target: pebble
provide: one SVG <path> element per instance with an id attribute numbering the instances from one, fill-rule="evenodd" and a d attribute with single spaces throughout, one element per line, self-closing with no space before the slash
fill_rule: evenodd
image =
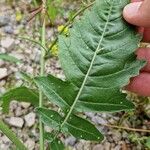
<path id="1" fill-rule="evenodd" d="M 24 121 L 21 117 L 12 117 L 10 118 L 8 123 L 12 126 L 16 127 L 21 128 L 23 127 Z"/>
<path id="2" fill-rule="evenodd" d="M 26 122 L 26 125 L 29 127 L 33 126 L 35 123 L 36 114 L 32 112 L 28 114 L 24 117 L 24 118 Z"/>
<path id="3" fill-rule="evenodd" d="M 8 75 L 7 70 L 6 68 L 0 68 L 0 80 L 7 76 Z"/>
<path id="4" fill-rule="evenodd" d="M 15 41 L 13 38 L 7 37 L 1 40 L 1 45 L 2 47 L 8 49 L 6 50 L 11 50 L 13 48 Z"/>
<path id="5" fill-rule="evenodd" d="M 97 124 L 104 125 L 102 124 L 107 124 L 107 120 L 106 122 L 102 117 L 96 116 L 92 118 L 92 121 Z"/>
<path id="6" fill-rule="evenodd" d="M 0 27 L 4 26 L 9 24 L 10 20 L 11 19 L 7 16 L 0 16 Z"/>
<path id="7" fill-rule="evenodd" d="M 13 30 L 12 26 L 5 26 L 4 28 L 4 32 L 9 34 L 13 34 L 14 30 Z"/>
<path id="8" fill-rule="evenodd" d="M 108 149 L 104 149 L 104 146 L 102 144 L 98 144 L 94 146 L 93 149 L 94 150 L 110 150 Z"/>
<path id="9" fill-rule="evenodd" d="M 76 138 L 75 138 L 71 136 L 67 138 L 66 137 L 65 144 L 66 145 L 74 146 L 76 142 Z"/>
<path id="10" fill-rule="evenodd" d="M 25 146 L 30 150 L 33 150 L 35 146 L 35 141 L 31 140 L 33 139 L 29 139 L 25 142 Z"/>
<path id="11" fill-rule="evenodd" d="M 30 107 L 31 105 L 31 103 L 26 102 L 22 102 L 20 103 L 22 107 L 26 109 Z"/>

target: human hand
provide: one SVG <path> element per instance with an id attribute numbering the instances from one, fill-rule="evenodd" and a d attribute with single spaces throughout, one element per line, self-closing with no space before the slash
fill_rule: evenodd
<path id="1" fill-rule="evenodd" d="M 142 34 L 143 34 L 143 41 L 148 42 L 150 42 L 150 0 L 133 0 L 131 1 L 135 3 L 128 4 L 124 9 L 123 14 L 125 20 L 130 23 L 138 27 L 138 32 Z M 140 75 L 137 76 L 131 79 L 129 85 L 125 88 L 128 90 L 142 96 L 150 96 L 150 48 L 139 48 L 136 52 L 138 60 L 139 59 L 146 60 L 147 62 L 146 66 L 140 71 Z"/>

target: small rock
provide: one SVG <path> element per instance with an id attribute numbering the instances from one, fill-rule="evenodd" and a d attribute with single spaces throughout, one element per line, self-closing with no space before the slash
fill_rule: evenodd
<path id="1" fill-rule="evenodd" d="M 17 107 L 15 110 L 15 115 L 16 117 L 20 117 L 22 115 L 22 111 L 21 107 Z"/>
<path id="2" fill-rule="evenodd" d="M 103 145 L 102 144 L 98 144 L 94 146 L 93 149 L 94 150 L 105 150 Z M 106 150 L 108 150 L 107 148 Z"/>
<path id="3" fill-rule="evenodd" d="M 111 144 L 109 142 L 105 142 L 104 145 L 105 150 L 110 150 L 111 148 Z"/>
<path id="4" fill-rule="evenodd" d="M 74 146 L 76 142 L 76 138 L 71 136 L 67 138 L 66 137 L 65 144 L 67 145 Z"/>
<path id="5" fill-rule="evenodd" d="M 1 45 L 2 47 L 8 49 L 6 50 L 11 50 L 13 48 L 15 40 L 9 37 L 6 38 L 1 40 Z"/>
<path id="6" fill-rule="evenodd" d="M 10 20 L 11 19 L 7 16 L 0 16 L 0 27 L 4 26 L 9 24 Z"/>
<path id="7" fill-rule="evenodd" d="M 26 109 L 30 107 L 32 105 L 30 103 L 26 102 L 22 102 L 20 103 L 22 107 Z"/>
<path id="8" fill-rule="evenodd" d="M 9 123 L 10 125 L 15 127 L 22 128 L 23 127 L 24 121 L 22 118 L 18 117 L 11 117 L 9 121 Z"/>
<path id="9" fill-rule="evenodd" d="M 96 115 L 94 113 L 90 112 L 85 112 L 85 115 L 90 118 L 92 118 Z"/>
<path id="10" fill-rule="evenodd" d="M 13 34 L 14 31 L 12 27 L 11 26 L 8 26 L 4 27 L 4 32 L 9 34 Z"/>
<path id="11" fill-rule="evenodd" d="M 33 126 L 35 123 L 36 114 L 32 112 L 28 114 L 24 117 L 27 125 L 29 127 Z"/>
<path id="12" fill-rule="evenodd" d="M 94 116 L 92 119 L 92 120 L 94 123 L 102 125 L 102 124 L 106 124 L 108 122 L 106 121 L 101 117 L 97 116 Z"/>
<path id="13" fill-rule="evenodd" d="M 25 143 L 26 147 L 30 150 L 33 150 L 35 146 L 35 141 L 31 140 L 33 139 L 28 139 Z"/>
<path id="14" fill-rule="evenodd" d="M 2 79 L 8 75 L 7 70 L 6 68 L 0 68 L 0 79 Z"/>

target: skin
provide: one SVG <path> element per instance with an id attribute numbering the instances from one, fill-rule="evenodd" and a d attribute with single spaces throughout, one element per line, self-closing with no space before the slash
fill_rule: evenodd
<path id="1" fill-rule="evenodd" d="M 131 24 L 135 25 L 138 29 L 138 32 L 143 35 L 143 41 L 146 42 L 150 42 L 150 0 L 132 0 L 132 3 L 129 4 L 124 8 L 123 13 L 124 19 Z M 126 86 L 126 89 L 132 92 L 136 93 L 141 96 L 150 96 L 150 48 L 140 48 L 136 51 L 137 59 L 142 60 L 146 60 L 147 62 L 146 66 L 142 69 L 141 70 L 139 75 L 133 78 L 131 78 L 129 85 Z"/>

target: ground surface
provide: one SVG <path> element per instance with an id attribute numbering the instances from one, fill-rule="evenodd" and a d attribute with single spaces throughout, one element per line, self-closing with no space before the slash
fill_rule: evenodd
<path id="1" fill-rule="evenodd" d="M 5 2 L 5 0 L 0 0 L 0 53 L 9 53 L 21 60 L 23 63 L 17 65 L 0 60 L 0 95 L 10 88 L 19 86 L 23 84 L 23 82 L 20 78 L 18 74 L 19 71 L 24 71 L 33 75 L 37 75 L 39 70 L 39 62 L 40 50 L 38 46 L 30 42 L 28 42 L 19 38 L 21 36 L 27 36 L 39 40 L 39 33 L 37 28 L 32 24 L 27 24 L 26 20 L 27 10 L 29 2 L 25 1 L 25 3 L 19 2 L 16 6 L 12 7 Z M 145 132 L 132 132 L 128 130 L 115 129 L 110 127 L 102 126 L 107 124 L 112 125 L 120 125 L 129 128 L 150 129 L 150 103 L 144 103 L 145 101 L 149 101 L 148 99 L 140 98 L 132 94 L 132 99 L 138 104 L 136 110 L 132 112 L 126 113 L 109 114 L 101 113 L 102 114 L 85 113 L 86 116 L 94 122 L 97 126 L 106 136 L 106 138 L 103 143 L 95 143 L 83 141 L 79 141 L 72 137 L 68 137 L 62 138 L 67 147 L 74 150 L 142 150 L 146 149 L 146 140 L 149 134 Z M 0 116 L 12 129 L 24 142 L 30 150 L 39 150 L 38 139 L 39 141 L 38 128 L 37 117 L 31 104 L 22 102 L 20 103 L 13 101 L 10 106 L 10 111 L 7 115 L 0 112 Z M 59 63 L 56 57 L 51 57 L 46 66 L 47 73 L 51 73 L 61 78 L 64 77 Z M 11 150 L 13 146 L 7 137 L 0 132 L 0 150 Z M 54 27 L 47 27 L 47 37 L 53 38 L 53 34 L 56 29 L 57 24 L 61 24 L 64 20 L 59 19 Z M 16 12 L 23 11 L 22 19 L 17 22 L 16 19 Z M 70 8 L 73 9 L 74 5 L 70 4 Z M 48 131 L 50 130 L 47 126 L 46 129 Z"/>

